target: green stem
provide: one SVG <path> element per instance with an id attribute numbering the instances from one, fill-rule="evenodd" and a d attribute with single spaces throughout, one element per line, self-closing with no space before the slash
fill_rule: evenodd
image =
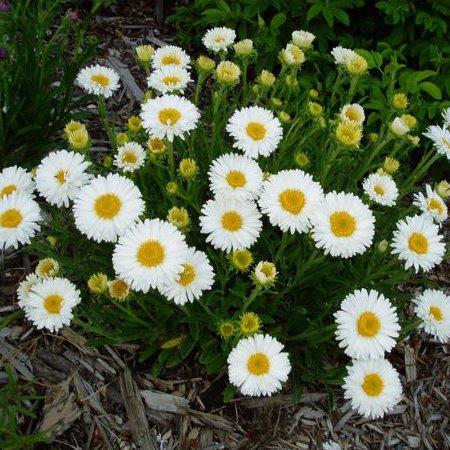
<path id="1" fill-rule="evenodd" d="M 200 72 L 198 78 L 195 92 L 194 99 L 194 103 L 197 107 L 198 105 L 201 89 L 205 79 L 204 75 Z"/>
<path id="2" fill-rule="evenodd" d="M 255 287 L 249 297 L 244 301 L 243 311 L 244 313 L 258 296 L 260 293 L 262 289 L 262 286 L 258 286 L 260 285 L 256 286 Z"/>
<path id="3" fill-rule="evenodd" d="M 175 165 L 174 161 L 173 144 L 171 141 L 167 141 L 167 155 L 169 166 L 169 170 L 172 182 L 173 181 L 175 180 Z"/>
<path id="4" fill-rule="evenodd" d="M 116 150 L 116 143 L 115 134 L 110 125 L 107 112 L 106 106 L 105 99 L 103 95 L 98 95 L 98 107 L 101 120 L 106 133 L 110 142 L 110 144 L 113 150 Z"/>

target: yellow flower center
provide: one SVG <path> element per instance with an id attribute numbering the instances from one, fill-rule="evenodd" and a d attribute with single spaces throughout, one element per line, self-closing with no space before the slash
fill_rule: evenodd
<path id="1" fill-rule="evenodd" d="M 262 140 L 265 136 L 267 131 L 265 126 L 262 124 L 258 122 L 251 122 L 247 124 L 246 129 L 247 134 L 254 140 L 257 141 Z"/>
<path id="2" fill-rule="evenodd" d="M 304 53 L 298 48 L 296 47 L 291 47 L 289 50 L 289 52 L 293 58 L 296 62 L 300 61 L 303 62 Z"/>
<path id="3" fill-rule="evenodd" d="M 359 316 L 357 323 L 357 328 L 358 334 L 364 337 L 369 337 L 369 338 L 373 337 L 378 334 L 381 327 L 381 323 L 378 317 L 373 312 L 367 311 Z"/>
<path id="4" fill-rule="evenodd" d="M 185 287 L 189 285 L 194 281 L 196 277 L 196 273 L 195 269 L 192 265 L 188 264 L 183 264 L 184 270 L 180 276 L 178 283 Z"/>
<path id="5" fill-rule="evenodd" d="M 181 82 L 181 78 L 179 76 L 171 75 L 172 76 L 167 76 L 163 78 L 163 82 L 166 86 L 170 86 L 176 85 Z"/>
<path id="6" fill-rule="evenodd" d="M 122 158 L 122 163 L 133 164 L 135 164 L 136 163 L 138 158 L 137 157 L 136 153 L 131 151 L 130 151 L 123 153 L 121 160 Z"/>
<path id="7" fill-rule="evenodd" d="M 287 189 L 279 194 L 279 201 L 283 209 L 289 212 L 294 215 L 298 215 L 302 210 L 305 204 L 305 195 L 300 190 L 294 189 Z"/>
<path id="8" fill-rule="evenodd" d="M 379 374 L 375 373 L 368 373 L 364 378 L 362 386 L 363 391 L 370 397 L 375 397 L 379 396 L 382 392 L 384 388 L 384 384 L 383 380 Z"/>
<path id="9" fill-rule="evenodd" d="M 0 226 L 4 228 L 16 228 L 22 223 L 23 219 L 23 217 L 20 211 L 14 208 L 13 209 L 9 209 L 4 212 L 0 215 Z"/>
<path id="10" fill-rule="evenodd" d="M 232 170 L 227 174 L 226 179 L 229 185 L 233 188 L 244 187 L 246 184 L 246 177 L 244 173 L 240 171 L 236 170 Z"/>
<path id="11" fill-rule="evenodd" d="M 165 108 L 159 112 L 159 119 L 162 124 L 167 125 L 175 125 L 181 117 L 181 113 L 178 110 L 174 108 Z"/>
<path id="12" fill-rule="evenodd" d="M 383 187 L 379 185 L 375 185 L 373 189 L 376 194 L 380 196 L 384 196 L 385 195 L 385 191 Z"/>
<path id="13" fill-rule="evenodd" d="M 127 283 L 123 280 L 121 279 L 115 279 L 111 284 L 109 288 L 110 294 L 112 298 L 117 299 L 123 299 L 127 297 L 129 293 L 129 287 Z"/>
<path id="14" fill-rule="evenodd" d="M 242 317 L 240 323 L 240 327 L 242 332 L 247 335 L 256 333 L 260 328 L 260 322 L 259 318 L 256 314 L 249 312 L 251 313 L 245 313 Z"/>
<path id="15" fill-rule="evenodd" d="M 224 37 L 222 36 L 215 36 L 213 40 L 215 41 L 213 42 L 220 43 L 221 43 L 225 41 Z"/>
<path id="16" fill-rule="evenodd" d="M 272 278 L 275 274 L 275 270 L 273 265 L 271 264 L 265 263 L 264 265 L 263 263 L 260 269 L 260 272 L 264 274 L 266 278 Z"/>
<path id="17" fill-rule="evenodd" d="M 170 64 L 176 65 L 180 65 L 181 63 L 180 59 L 178 56 L 174 55 L 167 55 L 163 57 L 161 61 L 162 65 L 172 65 Z"/>
<path id="18" fill-rule="evenodd" d="M 442 145 L 443 145 L 449 149 L 450 151 L 450 141 L 446 138 L 442 138 Z"/>
<path id="19" fill-rule="evenodd" d="M 58 314 L 61 310 L 63 302 L 63 297 L 57 294 L 53 294 L 51 295 L 50 295 L 44 299 L 44 306 L 48 313 L 53 314 Z"/>
<path id="20" fill-rule="evenodd" d="M 160 153 L 165 150 L 165 144 L 163 140 L 159 139 L 151 139 L 148 141 L 148 145 L 151 151 L 155 153 Z"/>
<path id="21" fill-rule="evenodd" d="M 421 233 L 417 233 L 418 232 L 411 234 L 411 235 L 408 241 L 408 245 L 410 249 L 410 250 L 418 254 L 424 254 L 427 252 L 429 244 L 428 243 L 428 239 Z"/>
<path id="22" fill-rule="evenodd" d="M 155 267 L 159 265 L 164 261 L 165 257 L 165 250 L 163 246 L 159 241 L 155 240 L 150 240 L 141 244 L 138 249 L 136 257 L 138 262 L 145 267 L 151 268 Z"/>
<path id="23" fill-rule="evenodd" d="M 58 182 L 61 185 L 65 184 L 67 175 L 67 171 L 63 170 L 59 170 L 54 176 L 55 178 Z"/>
<path id="24" fill-rule="evenodd" d="M 430 306 L 429 310 L 429 314 L 435 318 L 433 319 L 439 322 L 443 321 L 444 318 L 442 310 L 439 306 Z"/>
<path id="25" fill-rule="evenodd" d="M 264 375 L 268 373 L 270 368 L 270 364 L 269 360 L 265 354 L 259 352 L 251 355 L 248 360 L 247 364 L 247 368 L 249 372 L 253 375 L 258 376 Z"/>
<path id="26" fill-rule="evenodd" d="M 234 211 L 230 211 L 223 214 L 221 221 L 223 228 L 229 231 L 233 232 L 237 231 L 242 228 L 243 222 L 243 220 L 241 216 L 238 212 Z"/>
<path id="27" fill-rule="evenodd" d="M 437 214 L 442 215 L 444 214 L 444 208 L 442 204 L 439 200 L 435 198 L 432 198 L 428 200 L 427 204 L 428 210 L 437 212 Z"/>
<path id="28" fill-rule="evenodd" d="M 109 79 L 106 75 L 102 74 L 94 74 L 92 75 L 91 76 L 91 81 L 96 84 L 104 88 L 108 86 L 110 84 L 110 80 Z"/>
<path id="29" fill-rule="evenodd" d="M 352 121 L 359 122 L 361 119 L 360 113 L 355 109 L 354 108 L 350 108 L 346 111 L 345 115 L 348 119 Z"/>
<path id="30" fill-rule="evenodd" d="M 6 186 L 0 191 L 0 198 L 10 195 L 12 193 L 17 190 L 17 186 L 15 184 L 11 184 Z"/>
<path id="31" fill-rule="evenodd" d="M 348 237 L 352 236 L 356 229 L 356 220 L 352 215 L 347 212 L 343 211 L 337 211 L 330 216 L 330 220 L 331 230 L 334 235 L 338 237 Z"/>
<path id="32" fill-rule="evenodd" d="M 40 262 L 39 267 L 39 275 L 43 276 L 44 277 L 49 276 L 49 275 L 54 273 L 55 269 L 53 262 L 51 259 L 45 259 Z"/>
<path id="33" fill-rule="evenodd" d="M 122 203 L 119 197 L 115 194 L 103 194 L 96 199 L 94 207 L 96 214 L 101 218 L 107 220 L 113 219 L 119 212 L 121 208 Z"/>

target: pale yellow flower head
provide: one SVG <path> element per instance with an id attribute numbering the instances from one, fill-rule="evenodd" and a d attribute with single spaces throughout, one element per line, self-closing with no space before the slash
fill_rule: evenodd
<path id="1" fill-rule="evenodd" d="M 196 61 L 196 64 L 199 70 L 204 72 L 207 73 L 211 72 L 215 69 L 216 65 L 215 61 L 208 57 L 204 56 L 199 56 Z"/>
<path id="2" fill-rule="evenodd" d="M 410 130 L 412 130 L 417 124 L 417 119 L 413 115 L 407 114 L 403 114 L 401 117 L 402 120 L 406 123 Z"/>
<path id="3" fill-rule="evenodd" d="M 253 41 L 249 39 L 245 39 L 243 40 L 238 42 L 233 45 L 233 47 L 237 56 L 246 57 L 252 55 L 253 51 Z"/>
<path id="4" fill-rule="evenodd" d="M 287 112 L 283 111 L 279 111 L 278 113 L 278 117 L 282 123 L 287 123 L 291 121 L 291 117 Z"/>
<path id="5" fill-rule="evenodd" d="M 120 132 L 116 134 L 116 144 L 119 146 L 121 146 L 130 141 L 130 139 L 126 132 Z"/>
<path id="6" fill-rule="evenodd" d="M 323 108 L 319 103 L 315 102 L 309 102 L 308 106 L 308 110 L 310 114 L 314 117 L 316 117 L 321 116 L 323 112 Z"/>
<path id="7" fill-rule="evenodd" d="M 293 44 L 288 44 L 285 49 L 280 52 L 280 58 L 283 64 L 294 67 L 300 67 L 305 60 L 305 55 L 303 51 L 297 46 Z"/>
<path id="8" fill-rule="evenodd" d="M 110 297 L 115 300 L 122 301 L 128 298 L 130 293 L 130 287 L 123 279 L 117 278 L 107 282 L 108 289 Z"/>
<path id="9" fill-rule="evenodd" d="M 409 103 L 408 97 L 403 93 L 395 93 L 392 99 L 392 106 L 396 109 L 405 109 L 408 107 Z"/>
<path id="10" fill-rule="evenodd" d="M 249 269 L 253 262 L 253 258 L 252 254 L 249 250 L 245 249 L 240 249 L 233 251 L 230 255 L 230 261 L 233 267 L 238 271 L 245 272 Z"/>
<path id="11" fill-rule="evenodd" d="M 166 149 L 166 144 L 163 140 L 155 138 L 149 138 L 147 142 L 147 148 L 150 154 L 163 154 Z"/>
<path id="12" fill-rule="evenodd" d="M 174 181 L 171 181 L 166 184 L 166 190 L 168 194 L 173 195 L 177 193 L 179 189 L 179 188 L 178 184 Z"/>
<path id="13" fill-rule="evenodd" d="M 83 127 L 67 134 L 67 136 L 70 148 L 77 151 L 86 151 L 90 146 L 90 140 L 89 135 L 86 128 Z"/>
<path id="14" fill-rule="evenodd" d="M 223 61 L 218 64 L 216 71 L 216 76 L 218 81 L 223 84 L 228 85 L 234 85 L 238 83 L 240 78 L 241 72 L 240 68 L 234 63 L 230 61 Z"/>
<path id="15" fill-rule="evenodd" d="M 272 108 L 276 109 L 280 108 L 283 104 L 283 101 L 280 99 L 276 97 L 272 97 L 271 99 L 270 97 L 270 104 L 272 107 Z"/>
<path id="16" fill-rule="evenodd" d="M 246 312 L 240 317 L 239 324 L 240 332 L 245 336 L 249 336 L 254 334 L 258 332 L 261 328 L 261 324 L 260 319 L 258 315 L 252 312 Z"/>
<path id="17" fill-rule="evenodd" d="M 356 123 L 349 121 L 344 122 L 340 122 L 336 129 L 336 138 L 342 145 L 350 147 L 359 147 L 360 142 L 362 137 L 362 132 L 360 127 Z"/>
<path id="18" fill-rule="evenodd" d="M 419 145 L 420 141 L 420 138 L 421 137 L 408 134 L 407 137 L 407 139 L 411 142 L 413 146 L 417 147 Z"/>
<path id="19" fill-rule="evenodd" d="M 298 167 L 303 168 L 307 167 L 310 163 L 310 160 L 307 154 L 303 152 L 299 152 L 295 154 L 294 159 L 294 160 Z"/>
<path id="20" fill-rule="evenodd" d="M 72 120 L 68 122 L 65 127 L 64 130 L 66 136 L 67 138 L 69 134 L 74 132 L 80 129 L 84 129 L 86 128 L 85 125 L 78 121 Z"/>
<path id="21" fill-rule="evenodd" d="M 262 70 L 262 71 L 259 77 L 259 81 L 261 85 L 267 88 L 269 88 L 273 86 L 276 81 L 276 79 L 275 75 L 271 72 L 267 70 Z"/>
<path id="22" fill-rule="evenodd" d="M 145 66 L 148 66 L 152 58 L 155 51 L 154 47 L 151 45 L 140 45 L 135 48 L 136 54 L 136 58 L 139 63 Z"/>
<path id="23" fill-rule="evenodd" d="M 89 290 L 93 293 L 98 295 L 103 294 L 107 291 L 108 287 L 108 276 L 103 273 L 92 274 L 87 283 Z"/>
<path id="24" fill-rule="evenodd" d="M 382 167 L 383 171 L 391 175 L 392 175 L 397 172 L 400 166 L 400 164 L 398 160 L 394 158 L 390 157 L 386 157 L 385 159 Z"/>
<path id="25" fill-rule="evenodd" d="M 368 69 L 368 65 L 367 60 L 363 57 L 359 55 L 356 56 L 348 59 L 345 63 L 345 67 L 348 73 L 355 76 L 360 76 L 364 74 L 367 70 Z"/>
<path id="26" fill-rule="evenodd" d="M 49 257 L 39 261 L 35 271 L 38 276 L 42 278 L 48 278 L 55 277 L 58 273 L 60 268 L 59 263 L 54 259 Z"/>
<path id="27" fill-rule="evenodd" d="M 222 338 L 226 340 L 230 338 L 235 334 L 236 330 L 236 328 L 234 324 L 231 320 L 227 320 L 220 322 L 217 329 L 218 333 Z"/>
<path id="28" fill-rule="evenodd" d="M 450 182 L 449 184 L 446 180 L 442 180 L 437 184 L 435 189 L 439 196 L 440 196 L 444 199 L 448 198 L 450 195 Z"/>
<path id="29" fill-rule="evenodd" d="M 179 172 L 182 177 L 186 179 L 190 179 L 194 177 L 198 172 L 199 169 L 197 164 L 195 160 L 191 158 L 186 158 L 182 160 L 181 159 L 179 166 Z"/>
<path id="30" fill-rule="evenodd" d="M 132 115 L 128 120 L 127 124 L 128 128 L 131 132 L 135 133 L 139 132 L 142 128 L 142 119 L 138 116 Z"/>
<path id="31" fill-rule="evenodd" d="M 383 240 L 378 243 L 377 248 L 380 253 L 384 253 L 388 250 L 389 246 L 389 242 L 387 240 Z"/>
<path id="32" fill-rule="evenodd" d="M 308 94 L 311 99 L 317 99 L 319 96 L 319 94 L 317 90 L 313 89 L 312 89 L 310 90 L 309 90 Z"/>
<path id="33" fill-rule="evenodd" d="M 190 224 L 190 220 L 188 212 L 185 208 L 181 207 L 176 207 L 174 206 L 168 211 L 167 220 L 179 229 L 182 230 L 186 228 Z"/>

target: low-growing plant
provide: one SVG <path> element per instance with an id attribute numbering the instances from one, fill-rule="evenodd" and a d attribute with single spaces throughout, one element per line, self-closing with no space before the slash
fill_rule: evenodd
<path id="1" fill-rule="evenodd" d="M 63 130 L 71 151 L 55 151 L 42 160 L 33 179 L 30 174 L 17 168 L 5 169 L 0 180 L 0 245 L 13 246 L 33 240 L 26 250 L 42 258 L 37 267 L 18 287 L 19 304 L 36 327 L 57 331 L 72 320 L 89 333 L 91 345 L 141 342 L 140 362 L 147 364 L 153 375 L 196 357 L 210 375 L 227 370 L 231 384 L 223 393 L 226 401 L 238 390 L 245 395 L 271 395 L 289 378 L 296 402 L 305 383 L 344 384 L 345 394 L 362 414 L 377 418 L 399 401 L 401 392 L 399 374 L 383 356 L 419 325 L 442 341 L 449 337 L 450 298 L 432 288 L 415 297 L 398 284 L 434 286 L 433 280 L 415 275 L 432 270 L 442 261 L 446 250 L 440 226 L 447 216 L 446 197 L 450 194 L 447 181 L 421 186 L 434 163 L 448 163 L 450 110 L 444 111 L 444 127 L 430 126 L 425 134 L 435 143 L 431 148 L 418 137 L 428 124 L 411 114 L 428 90 L 420 87 L 409 95 L 402 91 L 399 75 L 404 68 L 393 55 L 355 51 L 337 46 L 328 54 L 314 50 L 314 34 L 296 30 L 287 46 L 273 56 L 281 68 L 275 73 L 265 70 L 252 75 L 259 51 L 249 39 L 235 43 L 235 30 L 220 27 L 207 31 L 202 42 L 215 58 L 201 56 L 194 61 L 180 47 L 136 47 L 137 60 L 148 75 L 148 88 L 139 115 L 131 116 L 124 131 L 113 129 L 108 102 L 120 84 L 119 76 L 111 69 L 97 65 L 82 69 L 76 82 L 97 100 L 100 115 L 113 152 L 102 157 L 91 150 L 88 128 L 80 122 L 70 121 Z M 345 378 L 345 360 L 339 346 L 353 361 Z M 39 202 L 30 197 L 37 188 Z"/>
<path id="2" fill-rule="evenodd" d="M 75 11 L 65 10 L 63 2 L 48 0 L 17 0 L 11 5 L 3 1 L 4 10 L 0 12 L 0 166 L 13 163 L 23 163 L 29 166 L 37 162 L 49 148 L 56 132 L 60 130 L 76 106 L 83 104 L 83 100 L 73 101 L 74 82 L 79 69 L 93 57 L 96 45 L 93 40 L 87 38 L 86 29 L 90 18 L 82 22 Z"/>

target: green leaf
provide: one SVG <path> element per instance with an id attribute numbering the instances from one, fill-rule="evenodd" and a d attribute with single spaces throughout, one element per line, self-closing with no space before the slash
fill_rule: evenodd
<path id="1" fill-rule="evenodd" d="M 237 387 L 231 384 L 230 384 L 224 389 L 223 394 L 223 403 L 226 404 L 236 395 L 237 391 Z"/>
<path id="2" fill-rule="evenodd" d="M 442 94 L 440 88 L 432 82 L 427 82 L 427 81 L 419 84 L 419 86 L 420 90 L 424 91 L 427 93 L 436 100 L 441 100 L 442 98 Z"/>
<path id="3" fill-rule="evenodd" d="M 315 17 L 321 13 L 323 8 L 323 4 L 319 3 L 317 4 L 315 4 L 310 7 L 307 14 L 307 22 L 309 22 Z"/>
<path id="4" fill-rule="evenodd" d="M 277 13 L 272 19 L 270 25 L 271 30 L 274 31 L 278 30 L 285 22 L 286 20 L 286 15 L 283 13 Z"/>
<path id="5" fill-rule="evenodd" d="M 348 26 L 350 23 L 350 19 L 348 15 L 344 10 L 337 8 L 332 10 L 334 15 L 339 21 Z"/>

